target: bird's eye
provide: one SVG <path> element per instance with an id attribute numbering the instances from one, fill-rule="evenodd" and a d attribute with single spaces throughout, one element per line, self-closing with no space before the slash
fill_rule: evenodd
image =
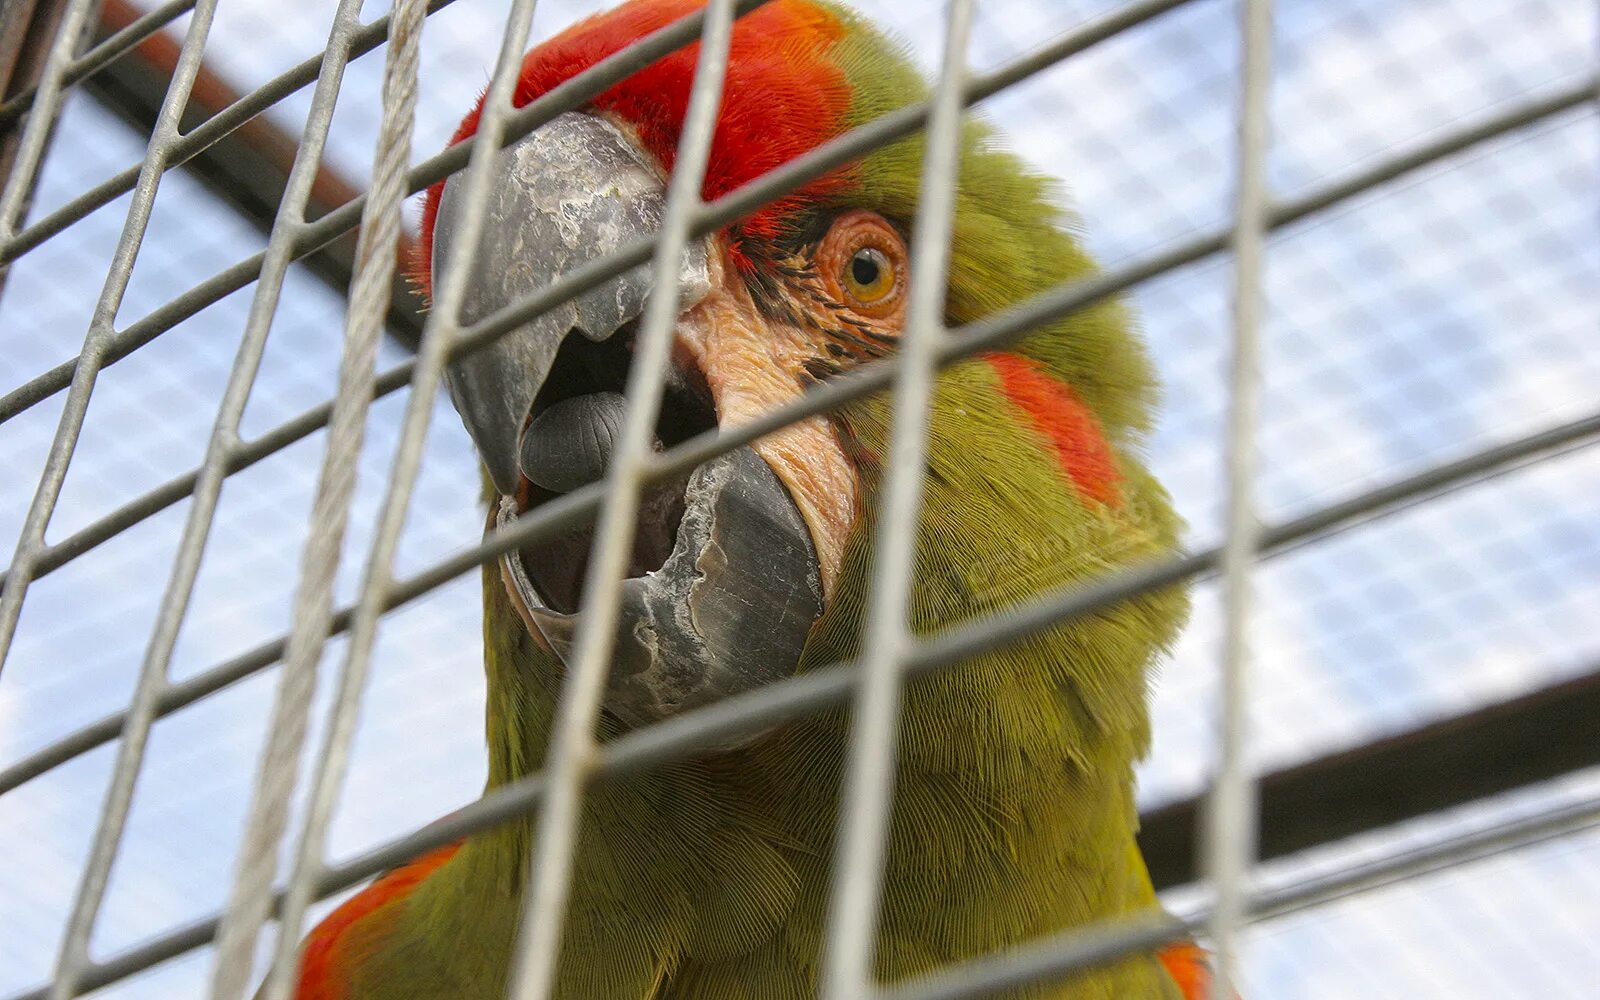
<path id="1" fill-rule="evenodd" d="M 880 301 L 894 291 L 896 282 L 893 267 L 883 252 L 875 247 L 861 247 L 852 255 L 841 282 L 856 300 L 869 305 Z"/>
<path id="2" fill-rule="evenodd" d="M 898 230 L 878 213 L 859 210 L 845 213 L 834 220 L 815 251 L 815 265 L 831 298 L 857 321 L 869 322 L 886 333 L 897 333 L 907 279 L 909 254 Z"/>

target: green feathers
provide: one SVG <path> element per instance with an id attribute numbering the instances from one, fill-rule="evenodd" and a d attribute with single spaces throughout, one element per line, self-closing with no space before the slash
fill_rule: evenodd
<path id="1" fill-rule="evenodd" d="M 1152 664 L 1174 638 L 1188 611 L 1183 592 L 1152 592 L 997 649 L 908 686 L 901 729 L 878 972 L 895 980 L 1067 928 L 1145 910 L 1156 903 L 1135 846 L 1134 766 L 1150 744 L 1146 696 Z M 563 1000 L 798 1000 L 815 995 L 848 719 L 842 708 L 789 723 L 747 746 L 599 784 L 587 798 L 558 991 Z M 1140 436 L 1148 429 L 1155 392 L 1151 365 L 1123 307 L 1107 301 L 1039 329 L 1009 354 L 968 359 L 945 370 L 937 381 L 911 613 L 915 631 L 929 636 L 1174 549 L 1179 527 L 1163 490 L 1140 464 Z M 1095 272 L 1048 182 L 994 145 L 987 127 L 976 122 L 965 129 L 946 320 L 958 327 Z M 513 931 L 532 827 L 524 821 L 475 838 L 421 888 L 387 932 L 395 943 L 431 941 L 418 949 L 373 947 L 365 977 L 398 996 L 416 995 L 406 965 L 422 953 L 438 995 L 498 995 Z M 491 786 L 540 769 L 562 667 L 529 639 L 491 565 L 484 584 Z M 863 488 L 837 589 L 809 639 L 801 670 L 849 660 L 857 653 L 870 568 L 877 476 L 888 433 L 888 400 L 874 396 L 834 416 L 837 431 L 861 464 Z M 838 11 L 849 30 L 830 53 L 854 86 L 848 126 L 921 99 L 926 86 L 896 49 L 853 15 Z M 907 228 L 915 216 L 923 143 L 913 137 L 871 154 L 851 171 L 851 191 L 813 213 L 863 207 Z M 1137 956 L 1062 986 L 1011 995 L 1086 998 L 1177 997 L 1177 989 L 1154 956 Z"/>

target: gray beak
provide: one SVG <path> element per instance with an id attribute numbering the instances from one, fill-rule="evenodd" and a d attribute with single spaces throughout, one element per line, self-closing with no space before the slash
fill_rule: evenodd
<path id="1" fill-rule="evenodd" d="M 462 309 L 463 323 L 472 323 L 535 292 L 586 261 L 611 254 L 659 230 L 666 192 L 662 182 L 631 141 L 610 123 L 590 115 L 568 111 L 499 153 L 491 166 L 490 193 L 475 266 Z M 518 437 L 566 333 L 575 330 L 592 341 L 601 341 L 641 315 L 652 282 L 649 268 L 642 265 L 538 317 L 491 346 L 452 365 L 447 375 L 451 396 L 498 490 L 505 496 L 517 491 Z M 453 176 L 445 186 L 435 227 L 434 286 L 450 266 L 460 225 L 462 182 Z M 683 310 L 703 300 L 709 288 L 705 244 L 698 240 L 686 248 L 678 273 Z"/>
<path id="2" fill-rule="evenodd" d="M 782 482 L 748 446 L 706 463 L 676 482 L 655 484 L 642 497 L 605 706 L 624 723 L 637 726 L 791 674 L 822 606 L 817 558 L 807 527 Z M 620 425 L 633 328 L 652 286 L 650 268 L 642 265 L 529 322 L 491 346 L 450 366 L 449 391 L 500 496 L 495 522 L 502 527 L 543 502 L 602 478 Z M 657 169 L 618 128 L 592 114 L 564 113 L 498 154 L 493 162 L 488 207 L 461 317 L 469 324 L 531 294 L 585 262 L 617 251 L 658 231 L 666 189 Z M 591 525 L 504 556 L 501 572 L 526 624 L 564 661 L 572 648 L 592 533 Z M 698 371 L 670 370 L 657 443 L 664 448 L 717 424 L 714 401 Z M 437 285 L 459 255 L 461 183 L 446 183 L 435 228 L 434 279 Z M 706 244 L 699 240 L 687 247 L 676 271 L 683 311 L 704 300 L 710 290 Z"/>

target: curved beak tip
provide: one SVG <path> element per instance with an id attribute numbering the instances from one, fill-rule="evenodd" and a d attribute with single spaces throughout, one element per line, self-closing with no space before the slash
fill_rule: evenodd
<path id="1" fill-rule="evenodd" d="M 605 705 L 626 724 L 638 726 L 746 691 L 792 674 L 824 605 L 817 558 L 807 527 L 784 486 L 764 461 L 747 446 L 706 462 L 689 476 L 683 492 L 683 512 L 670 553 L 658 569 L 625 580 Z M 526 622 L 564 659 L 572 647 L 582 612 L 556 610 L 531 573 L 525 556 L 513 552 L 501 565 Z M 498 523 L 503 528 L 518 516 L 514 504 L 502 504 Z"/>
<path id="2" fill-rule="evenodd" d="M 626 580 L 606 704 L 625 723 L 639 725 L 752 688 L 793 672 L 823 604 L 817 552 L 795 501 L 767 463 L 747 446 L 706 462 L 678 483 L 652 487 L 635 547 L 653 552 Z M 445 287 L 468 239 L 477 244 L 458 316 L 464 327 L 514 306 L 594 262 L 654 237 L 664 212 L 665 188 L 658 168 L 622 130 L 600 117 L 571 111 L 558 116 L 493 157 L 481 218 L 469 219 L 464 178 L 447 181 L 435 225 L 435 287 Z M 607 345 L 641 316 L 653 285 L 652 269 L 640 264 L 522 322 L 496 341 L 450 364 L 447 373 L 449 392 L 501 497 L 495 524 L 502 528 L 522 514 L 531 491 L 544 498 L 581 487 L 602 475 L 620 419 L 617 372 L 594 382 L 566 371 L 572 358 L 583 355 L 588 365 L 626 366 L 626 350 L 583 352 L 562 347 L 575 330 L 592 344 Z M 575 601 L 592 538 L 570 535 L 503 556 L 502 573 L 525 621 L 563 660 L 569 654 L 579 616 Z M 687 247 L 675 276 L 683 312 L 710 294 L 708 249 L 703 239 Z"/>

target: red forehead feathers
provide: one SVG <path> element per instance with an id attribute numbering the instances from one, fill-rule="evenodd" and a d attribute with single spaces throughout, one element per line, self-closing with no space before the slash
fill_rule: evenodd
<path id="1" fill-rule="evenodd" d="M 826 54 L 845 29 L 834 13 L 808 0 L 776 0 L 735 21 L 723 96 L 702 193 L 708 202 L 827 141 L 840 132 L 850 98 L 849 82 Z M 702 7 L 704 0 L 635 0 L 611 11 L 584 20 L 527 53 L 513 100 L 519 108 L 629 45 Z M 598 96 L 591 105 L 631 122 L 644 148 L 669 171 L 673 163 L 699 51 L 698 42 L 666 56 Z M 783 232 L 785 218 L 817 197 L 839 192 L 849 183 L 846 175 L 835 171 L 762 208 L 737 226 L 738 235 L 767 240 Z M 433 232 L 443 181 L 429 188 L 423 216 L 416 276 L 425 289 L 430 279 Z M 482 97 L 452 137 L 452 145 L 475 133 L 482 107 Z"/>

